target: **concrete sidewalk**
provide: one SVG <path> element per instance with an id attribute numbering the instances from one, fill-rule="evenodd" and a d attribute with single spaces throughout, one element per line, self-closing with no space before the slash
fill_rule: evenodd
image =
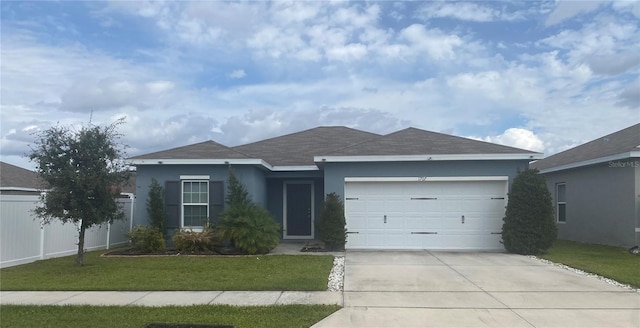
<path id="1" fill-rule="evenodd" d="M 315 292 L 293 291 L 133 291 L 127 292 L 103 291 L 3 291 L 0 294 L 0 304 L 63 305 L 96 305 L 105 306 L 110 305 L 167 306 L 176 305 L 180 306 L 197 305 L 226 305 L 249 306 L 301 304 L 343 304 L 343 297 L 342 292 L 331 292 L 321 291 Z"/>

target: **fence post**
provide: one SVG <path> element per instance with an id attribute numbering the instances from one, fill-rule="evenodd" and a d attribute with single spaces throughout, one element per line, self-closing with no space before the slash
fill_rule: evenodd
<path id="1" fill-rule="evenodd" d="M 106 249 L 109 250 L 110 248 L 110 241 L 111 223 L 109 222 L 107 222 L 106 243 Z"/>
<path id="2" fill-rule="evenodd" d="M 44 221 L 42 218 L 40 221 L 40 259 L 44 259 L 45 251 L 45 226 Z"/>

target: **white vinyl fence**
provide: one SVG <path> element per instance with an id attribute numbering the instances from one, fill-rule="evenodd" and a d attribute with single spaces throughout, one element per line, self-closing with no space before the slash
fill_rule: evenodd
<path id="1" fill-rule="evenodd" d="M 33 262 L 37 260 L 71 255 L 76 254 L 79 231 L 77 226 L 72 223 L 63 224 L 59 221 L 54 221 L 49 224 L 41 224 L 41 221 L 34 216 L 33 212 L 39 201 L 39 196 L 31 195 L 0 195 L 0 268 L 8 267 Z M 131 228 L 133 217 L 134 195 L 126 195 L 130 198 L 122 198 L 118 200 L 125 213 L 125 219 L 117 221 L 110 225 L 106 223 L 87 230 L 85 234 L 85 250 L 109 249 L 111 247 L 126 244 L 128 240 L 125 235 Z"/>

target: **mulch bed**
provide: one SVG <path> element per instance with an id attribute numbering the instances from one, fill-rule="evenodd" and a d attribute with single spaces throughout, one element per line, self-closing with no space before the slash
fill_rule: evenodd
<path id="1" fill-rule="evenodd" d="M 208 256 L 231 255 L 246 255 L 246 253 L 241 250 L 235 248 L 229 247 L 219 247 L 212 251 L 188 252 L 180 252 L 179 250 L 170 248 L 165 250 L 161 252 L 144 252 L 134 248 L 129 248 L 121 249 L 110 251 L 101 255 L 102 256 L 119 256 L 123 257 L 130 256 L 183 256 L 187 255 L 196 256 Z"/>

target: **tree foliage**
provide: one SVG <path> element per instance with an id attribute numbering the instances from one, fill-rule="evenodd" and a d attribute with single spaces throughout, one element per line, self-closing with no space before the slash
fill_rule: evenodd
<path id="1" fill-rule="evenodd" d="M 124 213 L 117 203 L 116 198 L 120 192 L 120 188 L 130 175 L 123 161 L 125 147 L 117 142 L 120 136 L 117 132 L 117 128 L 124 120 L 119 120 L 105 127 L 92 125 L 82 127 L 79 131 L 63 126 L 55 126 L 39 133 L 29 156 L 30 160 L 36 164 L 37 171 L 50 189 L 41 196 L 41 203 L 34 211 L 46 224 L 57 219 L 64 223 L 71 222 L 79 226 L 79 238 L 76 265 L 83 266 L 85 230 L 95 225 L 123 218 Z"/>
<path id="2" fill-rule="evenodd" d="M 319 239 L 325 243 L 325 247 L 330 250 L 343 250 L 346 242 L 346 224 L 343 204 L 339 196 L 335 193 L 331 193 L 326 196 L 321 213 L 320 218 L 316 225 Z"/>
<path id="3" fill-rule="evenodd" d="M 217 225 L 222 238 L 230 241 L 237 248 L 249 254 L 267 253 L 278 245 L 280 241 L 280 225 L 276 223 L 271 214 L 265 209 L 253 203 L 246 188 L 236 177 L 233 169 L 229 166 L 229 171 L 228 188 L 226 198 L 227 207 L 220 215 L 221 220 Z"/>
<path id="4" fill-rule="evenodd" d="M 536 169 L 528 169 L 517 174 L 512 184 L 502 230 L 502 241 L 508 252 L 526 255 L 544 253 L 550 248 L 557 237 L 557 229 L 554 218 L 551 195 L 547 188 L 545 179 Z"/>
<path id="5" fill-rule="evenodd" d="M 229 166 L 228 191 L 225 197 L 225 201 L 229 208 L 240 208 L 248 206 L 253 204 L 250 196 L 244 185 L 242 185 L 235 175 L 235 173 L 231 166 Z"/>
<path id="6" fill-rule="evenodd" d="M 164 199 L 164 189 L 158 182 L 155 178 L 152 178 L 152 182 L 151 182 L 146 203 L 148 216 L 148 221 L 150 226 L 158 230 L 166 237 L 166 225 L 168 214 L 165 208 Z"/>

